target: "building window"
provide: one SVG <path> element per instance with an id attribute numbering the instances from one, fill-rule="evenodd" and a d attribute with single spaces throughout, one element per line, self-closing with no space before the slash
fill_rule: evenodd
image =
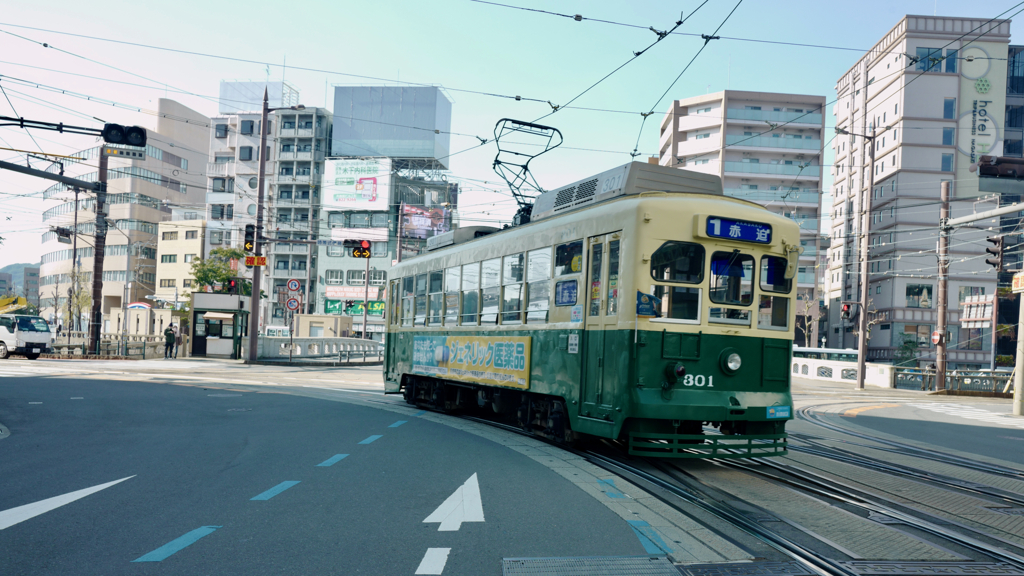
<path id="1" fill-rule="evenodd" d="M 946 49 L 945 70 L 946 73 L 957 73 L 958 50 L 954 49 Z"/>
<path id="2" fill-rule="evenodd" d="M 932 331 L 932 325 L 904 325 L 903 337 L 904 341 L 916 342 L 917 347 L 930 347 L 930 335 Z"/>
<path id="3" fill-rule="evenodd" d="M 384 241 L 375 241 L 371 243 L 371 257 L 383 257 L 387 256 L 388 252 L 388 243 Z"/>
<path id="4" fill-rule="evenodd" d="M 981 296 L 985 295 L 985 287 L 972 287 L 966 286 L 959 288 L 959 303 L 962 304 L 964 303 L 967 297 L 974 296 Z"/>
<path id="5" fill-rule="evenodd" d="M 907 308 L 932 308 L 932 298 L 933 286 L 922 284 L 908 284 L 906 287 Z"/>
<path id="6" fill-rule="evenodd" d="M 228 220 L 233 219 L 233 204 L 211 204 L 211 220 Z"/>
<path id="7" fill-rule="evenodd" d="M 212 192 L 226 192 L 226 179 L 222 178 L 212 178 Z"/>
<path id="8" fill-rule="evenodd" d="M 370 286 L 385 286 L 387 282 L 387 272 L 384 270 L 370 270 Z"/>
<path id="9" fill-rule="evenodd" d="M 943 119 L 955 119 L 956 111 L 956 98 L 944 98 Z"/>
<path id="10" fill-rule="evenodd" d="M 197 239 L 198 235 L 198 231 L 196 230 L 188 230 L 190 231 L 185 231 L 185 238 L 186 240 L 191 239 Z"/>
<path id="11" fill-rule="evenodd" d="M 215 128 L 215 134 L 216 138 L 227 138 L 228 132 L 228 126 L 225 124 L 217 124 Z"/>
<path id="12" fill-rule="evenodd" d="M 291 166 L 281 166 L 280 171 L 280 175 L 283 176 L 292 176 L 293 174 L 293 167 Z"/>
<path id="13" fill-rule="evenodd" d="M 366 275 L 364 270 L 348 270 L 346 274 L 346 284 L 353 286 L 363 286 L 365 282 Z"/>
<path id="14" fill-rule="evenodd" d="M 710 135 L 709 133 L 705 133 L 703 134 L 699 134 L 695 135 L 695 139 L 705 139 L 710 137 Z"/>
<path id="15" fill-rule="evenodd" d="M 343 247 L 339 246 L 327 246 L 327 256 L 332 257 L 342 257 L 344 253 Z"/>
<path id="16" fill-rule="evenodd" d="M 365 228 L 369 227 L 369 214 L 364 212 L 354 212 L 349 214 L 349 228 Z"/>
<path id="17" fill-rule="evenodd" d="M 161 263 L 177 263 L 177 254 L 166 254 L 161 256 Z"/>
<path id="18" fill-rule="evenodd" d="M 193 283 L 193 279 L 189 278 L 185 279 L 183 279 L 182 287 L 188 288 L 192 287 Z"/>
<path id="19" fill-rule="evenodd" d="M 241 128 L 240 133 L 243 135 L 253 135 L 255 122 L 252 120 L 242 120 L 241 123 Z"/>
<path id="20" fill-rule="evenodd" d="M 942 145 L 949 146 L 954 145 L 954 140 L 955 128 L 950 127 L 942 128 Z"/>
<path id="21" fill-rule="evenodd" d="M 1020 139 L 1014 139 L 1012 140 L 1008 139 L 1004 141 L 1004 156 L 1021 158 L 1020 157 L 1024 156 L 1024 142 Z"/>
<path id="22" fill-rule="evenodd" d="M 941 161 L 941 170 L 947 172 L 953 171 L 953 154 L 942 154 Z"/>
<path id="23" fill-rule="evenodd" d="M 223 231 L 213 231 L 210 236 L 210 243 L 213 245 L 219 245 L 223 243 Z"/>
<path id="24" fill-rule="evenodd" d="M 925 72 L 941 72 L 942 68 L 942 48 L 930 48 L 918 47 L 916 51 L 917 62 L 914 70 Z"/>
<path id="25" fill-rule="evenodd" d="M 325 278 L 327 285 L 336 286 L 344 284 L 344 270 L 327 270 Z"/>
<path id="26" fill-rule="evenodd" d="M 178 238 L 178 233 L 179 232 L 176 231 L 172 232 L 163 232 L 161 236 L 162 241 L 163 240 L 177 240 Z"/>
<path id="27" fill-rule="evenodd" d="M 160 287 L 175 287 L 176 283 L 175 279 L 161 279 L 160 282 Z"/>
<path id="28" fill-rule="evenodd" d="M 372 213 L 371 216 L 371 227 L 378 228 L 383 228 L 388 227 L 388 213 Z"/>
<path id="29" fill-rule="evenodd" d="M 250 146 L 243 146 L 239 148 L 239 161 L 249 161 L 253 160 L 252 155 L 253 148 Z"/>

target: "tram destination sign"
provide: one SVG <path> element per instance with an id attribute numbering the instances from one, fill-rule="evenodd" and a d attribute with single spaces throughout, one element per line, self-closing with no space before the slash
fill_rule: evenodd
<path id="1" fill-rule="evenodd" d="M 772 228 L 770 224 L 725 218 L 710 215 L 707 220 L 706 229 L 706 236 L 740 241 L 769 244 L 772 240 Z"/>

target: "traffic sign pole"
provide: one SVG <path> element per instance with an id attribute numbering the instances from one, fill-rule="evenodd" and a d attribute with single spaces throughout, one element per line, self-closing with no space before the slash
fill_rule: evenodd
<path id="1" fill-rule="evenodd" d="M 1021 337 L 1021 330 L 1024 325 L 1024 305 L 1020 305 L 1019 310 L 1017 333 L 1016 363 L 1014 373 L 1014 390 L 1012 404 L 1012 413 L 1015 417 L 1024 415 L 1024 371 L 1024 338 Z M 1020 294 L 1024 293 L 1024 272 L 1019 272 L 1013 276 L 1012 284 L 1014 293 Z M 1024 295 L 1019 297 L 1022 304 L 1024 304 Z"/>

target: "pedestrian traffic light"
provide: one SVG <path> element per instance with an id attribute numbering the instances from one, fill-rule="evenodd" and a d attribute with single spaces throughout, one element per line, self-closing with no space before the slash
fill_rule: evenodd
<path id="1" fill-rule="evenodd" d="M 370 241 L 366 240 L 345 240 L 344 245 L 345 249 L 350 250 L 351 256 L 357 258 L 371 258 L 371 253 L 370 249 L 371 245 Z"/>
<path id="2" fill-rule="evenodd" d="M 147 134 L 145 129 L 137 126 L 130 126 L 126 127 L 118 124 L 106 123 L 101 134 L 104 141 L 113 144 L 119 144 L 140 147 L 145 147 L 147 142 Z"/>
<path id="3" fill-rule="evenodd" d="M 228 294 L 238 294 L 238 281 L 233 278 L 228 281 Z"/>
<path id="4" fill-rule="evenodd" d="M 1004 243 L 1004 236 L 999 236 L 997 237 L 988 237 L 986 241 L 993 244 L 993 247 L 986 248 L 986 253 L 993 255 L 995 257 L 986 259 L 985 262 L 995 268 L 997 272 L 1002 272 L 1002 259 Z"/>
<path id="5" fill-rule="evenodd" d="M 852 314 L 852 308 L 851 304 L 843 304 L 842 307 L 841 317 L 843 320 L 847 320 L 851 318 Z"/>
<path id="6" fill-rule="evenodd" d="M 345 303 L 345 308 L 346 310 L 351 309 L 354 305 L 354 300 L 346 300 Z"/>
<path id="7" fill-rule="evenodd" d="M 255 225 L 251 224 L 245 225 L 245 234 L 243 247 L 245 251 L 250 253 L 255 251 L 256 244 L 255 239 Z"/>

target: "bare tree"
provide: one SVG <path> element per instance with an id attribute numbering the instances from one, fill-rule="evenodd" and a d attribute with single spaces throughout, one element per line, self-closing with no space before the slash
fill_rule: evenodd
<path id="1" fill-rule="evenodd" d="M 798 299 L 797 320 L 803 320 L 803 324 L 797 323 L 797 332 L 803 336 L 804 346 L 811 347 L 816 347 L 816 343 L 813 341 L 814 327 L 822 316 L 818 300 L 807 293 L 798 294 Z"/>

